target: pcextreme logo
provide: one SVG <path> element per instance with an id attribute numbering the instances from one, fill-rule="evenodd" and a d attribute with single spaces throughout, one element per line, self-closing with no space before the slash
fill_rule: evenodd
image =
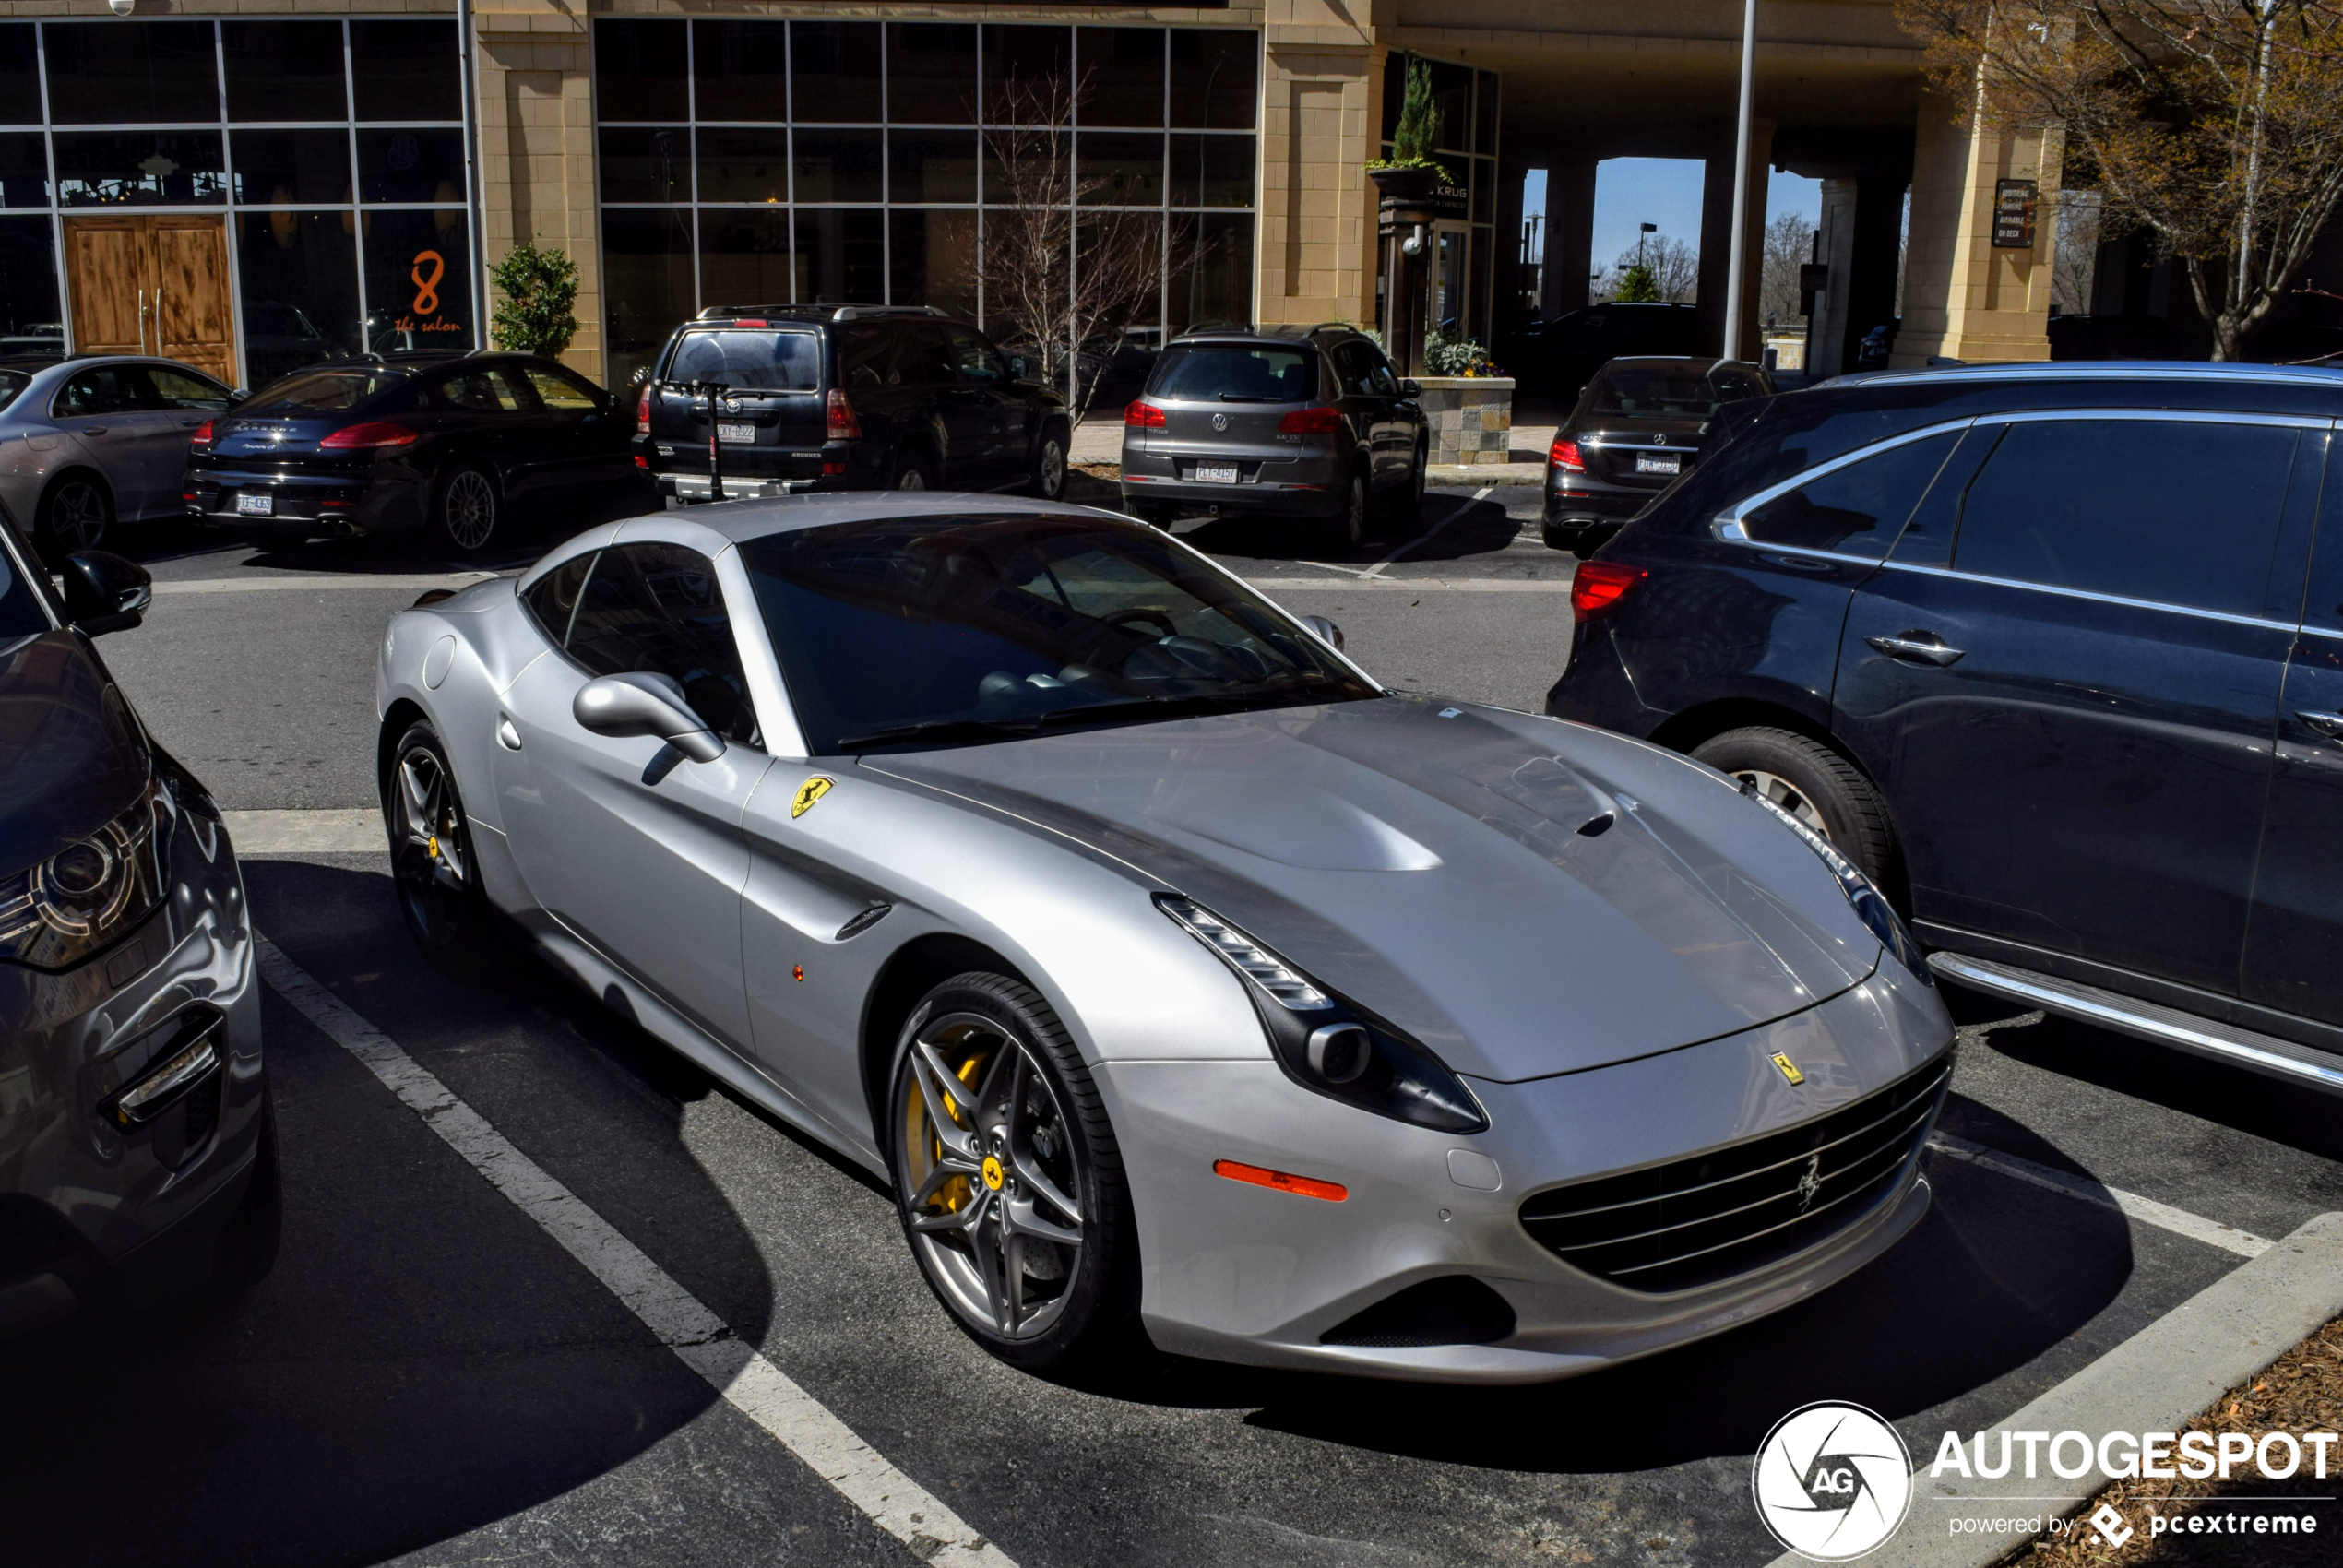
<path id="1" fill-rule="evenodd" d="M 1802 1558 L 1821 1562 L 1844 1562 L 1861 1556 L 1884 1543 L 1903 1522 L 1913 1494 L 1909 1453 L 1896 1428 L 1870 1409 L 1851 1404 L 1818 1401 L 1793 1411 L 1776 1424 L 1758 1449 L 1753 1462 L 1752 1492 L 1762 1521 L 1782 1546 Z"/>

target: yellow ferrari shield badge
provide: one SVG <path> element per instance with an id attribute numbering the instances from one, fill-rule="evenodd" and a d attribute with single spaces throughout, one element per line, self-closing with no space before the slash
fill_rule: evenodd
<path id="1" fill-rule="evenodd" d="M 807 779 L 798 788 L 792 800 L 791 814 L 792 820 L 802 816 L 832 789 L 835 781 L 828 777 L 815 776 Z"/>
<path id="2" fill-rule="evenodd" d="M 1802 1073 L 1786 1054 L 1775 1053 L 1770 1059 L 1788 1082 L 1793 1086 L 1802 1085 L 1803 1080 Z"/>

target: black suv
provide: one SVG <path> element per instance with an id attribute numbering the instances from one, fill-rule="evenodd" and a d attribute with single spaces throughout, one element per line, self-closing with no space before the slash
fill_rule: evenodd
<path id="1" fill-rule="evenodd" d="M 1063 398 L 1027 376 L 1025 362 L 1004 355 L 984 334 L 930 307 L 714 306 L 672 334 L 638 397 L 636 450 L 665 494 L 688 502 L 823 490 L 897 488 L 994 491 L 1023 487 L 1049 500 L 1062 495 L 1067 470 L 1071 427 Z"/>
<path id="2" fill-rule="evenodd" d="M 1939 974 L 2004 997 L 2327 1087 L 2343 1088 L 2343 462 L 2331 431 L 2343 408 L 2343 373 L 2278 367 L 2058 364 L 1876 373 L 1722 410 L 1695 469 L 1578 569 L 1575 655 L 1547 709 L 1686 750 L 1789 809 L 1904 896 Z"/>
<path id="3" fill-rule="evenodd" d="M 1220 323 L 1195 327 L 1166 347 L 1139 398 L 1125 408 L 1121 471 L 1126 512 L 1162 526 L 1186 509 L 1304 519 L 1323 529 L 1333 546 L 1355 546 L 1365 537 L 1378 505 L 1394 521 L 1412 520 L 1421 505 L 1429 455 L 1429 435 L 1416 381 L 1400 379 L 1374 341 L 1345 323 L 1260 330 Z"/>

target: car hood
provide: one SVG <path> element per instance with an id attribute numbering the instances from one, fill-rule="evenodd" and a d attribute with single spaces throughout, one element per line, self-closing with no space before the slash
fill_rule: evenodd
<path id="1" fill-rule="evenodd" d="M 1498 710 L 1393 698 L 1117 729 L 864 761 L 864 768 L 973 798 L 1070 837 L 1205 903 L 1340 992 L 1415 1035 L 1461 1073 L 1509 1082 L 1586 1069 L 1735 1033 L 1809 1007 L 1868 976 L 1880 952 L 1815 855 L 1713 774 L 1668 753 L 1590 730 Z"/>
<path id="2" fill-rule="evenodd" d="M 0 646 L 0 877 L 18 873 L 95 830 L 130 805 L 149 778 L 150 760 L 141 730 L 102 667 L 72 632 L 54 631 Z"/>

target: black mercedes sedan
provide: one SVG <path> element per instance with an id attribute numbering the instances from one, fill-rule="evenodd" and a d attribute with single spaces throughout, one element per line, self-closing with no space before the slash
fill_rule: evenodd
<path id="1" fill-rule="evenodd" d="M 480 353 L 348 361 L 304 367 L 194 430 L 181 500 L 191 518 L 261 543 L 289 543 L 313 538 L 428 530 L 438 547 L 463 555 L 482 554 L 505 537 L 508 516 L 527 508 L 637 495 L 646 507 L 658 504 L 631 451 L 632 425 L 618 399 L 562 364 L 528 354 Z"/>
<path id="2" fill-rule="evenodd" d="M 1772 395 L 1772 383 L 1758 365 L 1707 358 L 1645 356 L 1612 360 L 1596 374 L 1559 428 L 1549 452 L 1544 487 L 1543 538 L 1548 547 L 1588 554 L 1693 465 L 1714 410 L 1730 402 Z"/>
<path id="3" fill-rule="evenodd" d="M 279 1222 L 279 1176 L 262 1046 L 256 940 L 238 864 L 218 811 L 203 786 L 149 736 L 90 639 L 138 624 L 150 595 L 146 572 L 124 559 L 91 550 L 65 557 L 53 581 L 0 515 L 0 1337 L 30 1330 L 83 1308 L 168 1299 L 196 1288 L 248 1284 L 274 1263 Z"/>

